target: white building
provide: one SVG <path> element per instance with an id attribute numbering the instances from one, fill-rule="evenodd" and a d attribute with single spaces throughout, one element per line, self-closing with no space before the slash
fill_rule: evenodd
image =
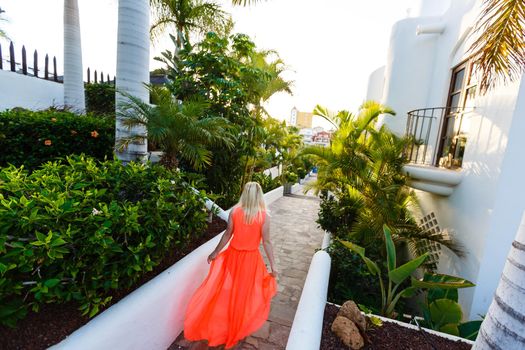
<path id="1" fill-rule="evenodd" d="M 397 116 L 379 120 L 398 134 L 410 133 L 420 143 L 410 151 L 411 165 L 406 167 L 421 204 L 421 216 L 430 229 L 436 226 L 448 230 L 463 247 L 467 255 L 461 259 L 446 250 L 441 253 L 439 272 L 457 275 L 475 282 L 478 286 L 460 291 L 460 300 L 468 318 L 475 319 L 487 312 L 525 207 L 525 78 L 505 86 L 498 86 L 483 96 L 479 95 L 468 52 L 472 40 L 470 35 L 481 7 L 482 0 L 423 0 L 416 16 L 399 21 L 392 29 L 390 44 L 386 65 L 370 75 L 367 99 L 377 99 L 396 110 Z"/>

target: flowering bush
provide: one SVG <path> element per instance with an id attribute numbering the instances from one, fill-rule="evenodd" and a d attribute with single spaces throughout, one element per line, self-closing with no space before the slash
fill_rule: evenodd
<path id="1" fill-rule="evenodd" d="M 29 308 L 37 311 L 42 303 L 59 303 L 72 300 L 77 301 L 81 310 L 93 317 L 110 298 L 106 295 L 109 290 L 129 287 L 143 274 L 157 265 L 167 251 L 183 247 L 194 237 L 198 237 L 206 228 L 206 215 L 203 196 L 190 188 L 183 173 L 170 171 L 160 166 L 131 163 L 125 167 L 118 161 L 98 162 L 92 158 L 80 157 L 68 157 L 64 163 L 50 162 L 31 173 L 13 166 L 0 169 L 0 323 L 14 325 L 17 319 L 23 318 Z"/>
<path id="2" fill-rule="evenodd" d="M 73 113 L 53 110 L 39 111 L 32 111 L 21 109 L 13 109 L 8 111 L 0 112 L 0 166 L 11 164 L 18 166 L 23 165 L 27 168 L 32 169 L 47 161 L 54 160 L 73 154 L 86 154 L 102 160 L 106 157 L 113 158 L 114 136 L 114 119 L 90 116 L 80 116 Z"/>

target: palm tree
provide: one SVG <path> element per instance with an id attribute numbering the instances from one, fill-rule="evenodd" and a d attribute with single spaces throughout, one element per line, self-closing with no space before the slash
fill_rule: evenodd
<path id="1" fill-rule="evenodd" d="M 129 105 L 129 96 L 146 103 L 149 101 L 149 91 L 145 84 L 149 82 L 149 52 L 150 48 L 149 35 L 149 0 L 119 0 L 118 17 L 117 69 L 116 80 L 116 88 L 118 92 L 116 99 L 116 109 L 117 113 L 116 124 L 116 145 L 121 144 L 121 140 L 133 137 L 135 141 L 128 143 L 125 148 L 117 147 L 116 151 L 117 157 L 126 163 L 130 161 L 146 159 L 147 151 L 146 128 L 140 124 L 130 127 L 123 124 L 120 116 L 123 108 Z"/>
<path id="2" fill-rule="evenodd" d="M 227 33 L 231 28 L 232 24 L 231 17 L 226 12 L 222 10 L 219 4 L 202 0 L 150 0 L 154 14 L 154 19 L 150 31 L 152 38 L 157 38 L 171 26 L 175 31 L 175 41 L 177 50 L 180 50 L 184 45 L 189 43 L 190 33 L 203 34 L 209 31 L 213 31 L 219 33 Z"/>
<path id="3" fill-rule="evenodd" d="M 376 130 L 373 125 L 379 114 L 395 114 L 391 109 L 369 100 L 362 106 L 357 116 L 347 111 L 341 111 L 336 114 L 331 113 L 325 108 L 317 106 L 314 113 L 330 121 L 337 129 L 332 138 L 330 147 L 308 147 L 301 153 L 315 156 L 320 164 L 317 183 L 314 185 L 316 190 L 330 190 L 338 197 L 347 199 L 355 207 L 357 215 L 348 234 L 363 245 L 372 246 L 374 241 L 383 237 L 383 224 L 391 227 L 396 243 L 405 243 L 414 255 L 420 255 L 429 249 L 425 244 L 443 245 L 461 255 L 459 248 L 442 233 L 430 233 L 419 227 L 410 212 L 410 208 L 418 204 L 413 192 L 406 186 L 407 178 L 402 173 L 402 168 L 405 163 L 403 152 L 409 140 L 397 137 L 385 127 Z M 436 260 L 428 260 L 425 265 L 432 270 L 436 267 Z"/>
<path id="4" fill-rule="evenodd" d="M 123 126 L 131 128 L 138 126 L 146 128 L 149 140 L 160 146 L 163 152 L 161 163 L 167 167 L 176 169 L 180 161 L 184 160 L 191 164 L 195 170 L 199 170 L 211 164 L 212 154 L 206 147 L 211 146 L 233 147 L 232 138 L 228 129 L 229 123 L 226 119 L 219 117 L 203 117 L 208 107 L 206 103 L 199 101 L 186 101 L 181 103 L 175 99 L 166 87 L 149 87 L 154 106 L 132 96 L 128 96 L 129 101 L 120 112 L 119 116 Z M 132 135 L 119 139 L 119 146 L 124 147 L 134 142 L 141 141 L 144 136 L 140 135 Z"/>
<path id="5" fill-rule="evenodd" d="M 525 66 L 525 0 L 485 0 L 483 8 L 473 35 L 478 36 L 469 51 L 474 54 L 476 67 L 481 76 L 480 89 L 483 94 L 495 85 L 499 81 L 507 82 L 517 80 L 522 76 Z M 525 340 L 523 336 L 525 319 L 525 265 L 525 216 L 524 216 L 506 262 L 499 285 L 494 296 L 492 303 L 483 322 L 473 349 L 516 349 L 525 347 Z"/>
<path id="6" fill-rule="evenodd" d="M 6 39 L 8 38 L 6 33 L 5 30 L 4 30 L 0 28 L 0 38 L 4 38 Z M 3 18 L 1 18 L 1 17 L 4 12 L 5 14 L 5 12 L 0 6 L 0 22 L 5 21 L 7 20 Z"/>
<path id="7" fill-rule="evenodd" d="M 484 93 L 499 81 L 513 81 L 520 78 L 525 69 L 525 0 L 486 0 L 475 30 L 472 35 L 478 37 L 469 50 L 475 57 L 474 61 L 476 69 L 480 73 L 479 90 Z"/>
<path id="8" fill-rule="evenodd" d="M 85 113 L 85 96 L 83 79 L 82 58 L 81 41 L 80 26 L 78 4 L 78 0 L 64 0 L 64 105 L 74 111 L 82 114 Z"/>
<path id="9" fill-rule="evenodd" d="M 475 344 L 473 350 L 488 349 L 521 349 L 525 348 L 524 328 L 525 320 L 525 273 L 525 214 L 524 214 L 515 239 L 513 243 L 509 254 L 497 289 L 492 302 L 482 324 Z"/>

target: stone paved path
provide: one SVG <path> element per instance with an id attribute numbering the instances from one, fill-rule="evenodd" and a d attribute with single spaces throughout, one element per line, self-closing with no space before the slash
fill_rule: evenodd
<path id="1" fill-rule="evenodd" d="M 273 298 L 269 319 L 258 331 L 245 339 L 236 349 L 249 350 L 276 350 L 285 349 L 288 336 L 302 290 L 312 256 L 321 245 L 324 233 L 315 223 L 319 206 L 319 199 L 310 194 L 306 196 L 302 194 L 302 188 L 293 195 L 280 198 L 269 207 L 272 220 L 271 225 L 271 234 L 277 268 L 279 273 L 278 278 L 278 294 Z M 187 348 L 190 344 L 180 337 L 168 350 Z M 191 349 L 207 349 L 208 347 L 202 344 L 192 344 Z M 265 255 L 261 246 L 261 252 Z"/>

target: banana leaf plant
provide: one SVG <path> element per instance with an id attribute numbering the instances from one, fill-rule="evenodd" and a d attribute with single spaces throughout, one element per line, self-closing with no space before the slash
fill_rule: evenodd
<path id="1" fill-rule="evenodd" d="M 425 302 L 422 306 L 422 311 L 424 319 L 424 326 L 432 329 L 471 340 L 475 340 L 482 322 L 482 320 L 476 320 L 465 322 L 461 322 L 463 317 L 463 312 L 461 306 L 458 302 L 458 289 L 449 289 L 433 288 L 428 290 Z M 449 276 L 443 275 L 425 274 L 422 281 L 441 282 L 445 282 L 449 280 Z"/>
<path id="2" fill-rule="evenodd" d="M 413 259 L 402 265 L 397 267 L 396 254 L 396 249 L 392 238 L 392 234 L 390 228 L 384 224 L 383 228 L 387 257 L 386 265 L 388 270 L 386 282 L 378 264 L 365 256 L 365 248 L 348 241 L 340 241 L 344 246 L 359 255 L 365 263 L 371 274 L 378 277 L 381 291 L 381 315 L 388 317 L 392 317 L 395 312 L 395 308 L 397 303 L 401 297 L 407 298 L 415 295 L 418 290 L 434 288 L 439 288 L 444 290 L 451 289 L 465 288 L 475 286 L 472 282 L 454 276 L 442 275 L 447 278 L 432 280 L 420 280 L 413 277 L 412 275 L 425 261 L 429 256 L 428 252 L 421 255 Z M 407 288 L 403 283 L 410 277 L 410 284 Z"/>

